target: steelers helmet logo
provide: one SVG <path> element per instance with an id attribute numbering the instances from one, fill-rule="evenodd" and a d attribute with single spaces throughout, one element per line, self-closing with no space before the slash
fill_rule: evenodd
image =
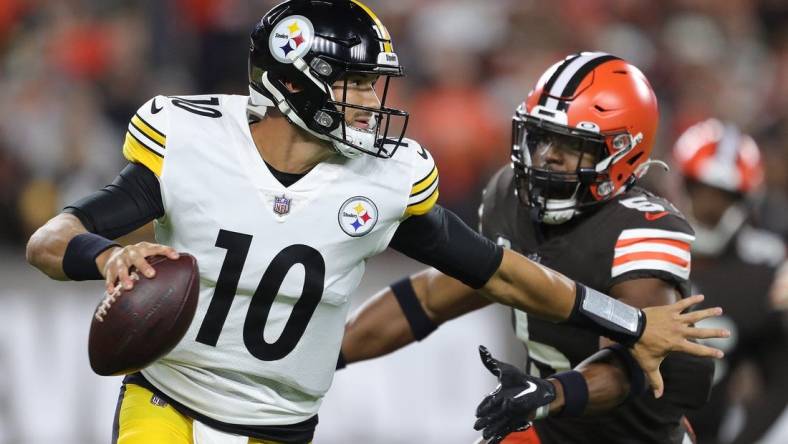
<path id="1" fill-rule="evenodd" d="M 378 210 L 376 206 L 370 199 L 360 196 L 355 196 L 345 201 L 340 208 L 338 216 L 338 221 L 341 228 L 345 233 L 352 237 L 360 237 L 370 232 L 374 227 L 377 222 L 378 216 Z"/>
<path id="2" fill-rule="evenodd" d="M 290 64 L 295 60 L 303 56 L 310 50 L 314 37 L 314 29 L 312 24 L 306 17 L 298 15 L 294 15 L 281 20 L 276 26 L 270 36 L 269 41 L 269 48 L 274 58 L 280 62 Z"/>

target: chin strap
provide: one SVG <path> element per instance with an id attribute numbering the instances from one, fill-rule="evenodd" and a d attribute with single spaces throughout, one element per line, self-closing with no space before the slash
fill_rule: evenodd
<path id="1" fill-rule="evenodd" d="M 267 110 L 275 105 L 274 102 L 251 86 L 249 86 L 250 96 L 247 105 L 247 111 L 248 113 L 261 119 L 265 117 Z"/>

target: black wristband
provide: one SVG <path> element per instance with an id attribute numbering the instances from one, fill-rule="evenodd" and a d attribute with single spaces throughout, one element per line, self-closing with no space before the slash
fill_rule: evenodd
<path id="1" fill-rule="evenodd" d="M 642 310 L 635 308 L 593 289 L 576 282 L 576 299 L 571 313 L 567 321 L 571 325 L 586 328 L 626 346 L 632 346 L 639 340 L 645 330 L 646 318 Z"/>
<path id="2" fill-rule="evenodd" d="M 104 251 L 114 246 L 119 246 L 117 243 L 93 233 L 83 233 L 73 237 L 69 242 L 65 251 L 62 262 L 62 267 L 65 274 L 68 278 L 75 281 L 94 280 L 104 279 L 95 262 L 96 257 Z"/>
<path id="3" fill-rule="evenodd" d="M 574 370 L 570 370 L 552 375 L 551 377 L 559 381 L 563 387 L 564 405 L 562 409 L 554 416 L 561 417 L 578 417 L 582 415 L 586 408 L 589 396 L 588 388 L 586 380 L 580 372 Z"/>
<path id="4" fill-rule="evenodd" d="M 606 348 L 616 354 L 623 365 L 628 375 L 630 386 L 630 391 L 627 400 L 636 397 L 638 397 L 645 393 L 647 388 L 644 373 L 638 362 L 632 357 L 627 348 L 620 344 L 614 344 Z"/>
<path id="5" fill-rule="evenodd" d="M 412 333 L 415 339 L 419 341 L 425 338 L 435 330 L 437 326 L 427 315 L 418 299 L 411 282 L 410 278 L 405 278 L 391 285 L 391 289 L 401 308 L 411 328 Z"/>
<path id="6" fill-rule="evenodd" d="M 339 370 L 344 369 L 347 365 L 344 356 L 340 350 L 338 357 L 336 366 L 335 370 Z"/>

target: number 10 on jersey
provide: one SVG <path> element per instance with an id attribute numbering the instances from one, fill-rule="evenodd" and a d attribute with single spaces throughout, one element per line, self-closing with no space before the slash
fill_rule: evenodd
<path id="1" fill-rule="evenodd" d="M 252 297 L 243 327 L 243 338 L 245 346 L 252 355 L 261 360 L 270 361 L 282 359 L 293 350 L 303 335 L 310 320 L 322 297 L 325 275 L 325 262 L 321 254 L 314 248 L 301 244 L 295 244 L 285 248 L 276 255 L 264 273 Z M 217 281 L 213 296 L 196 338 L 197 342 L 215 347 L 235 297 L 242 270 L 252 241 L 253 236 L 221 229 L 215 245 L 227 250 Z M 271 344 L 265 341 L 264 332 L 271 308 L 287 273 L 296 263 L 304 266 L 304 283 L 301 296 L 296 303 L 279 338 Z"/>

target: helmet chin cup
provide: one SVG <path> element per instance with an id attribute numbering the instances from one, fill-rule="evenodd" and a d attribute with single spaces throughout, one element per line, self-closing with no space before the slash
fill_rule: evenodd
<path id="1" fill-rule="evenodd" d="M 545 183 L 542 181 L 534 178 L 534 169 L 528 169 L 529 173 L 526 174 L 525 183 L 528 189 L 528 199 L 527 204 L 532 208 L 537 209 L 537 218 L 539 222 L 551 225 L 558 225 L 566 222 L 576 215 L 580 213 L 582 205 L 579 204 L 577 199 L 579 187 L 578 185 L 579 181 L 575 183 L 575 189 L 569 197 L 565 198 L 552 198 L 548 196 L 550 193 L 547 189 L 550 185 L 549 181 Z"/>
<path id="2" fill-rule="evenodd" d="M 368 151 L 372 150 L 376 141 L 374 132 L 369 132 L 354 128 L 355 127 L 345 125 L 345 131 L 344 138 L 342 138 L 342 131 L 340 127 L 331 134 L 338 136 L 335 138 L 332 137 L 332 146 L 335 151 L 344 156 L 350 158 L 356 158 Z M 340 133 L 337 135 L 333 133 Z"/>
<path id="3" fill-rule="evenodd" d="M 568 221 L 578 213 L 576 200 L 573 198 L 569 199 L 547 199 L 541 212 L 541 222 L 550 225 L 557 225 L 562 224 Z"/>

